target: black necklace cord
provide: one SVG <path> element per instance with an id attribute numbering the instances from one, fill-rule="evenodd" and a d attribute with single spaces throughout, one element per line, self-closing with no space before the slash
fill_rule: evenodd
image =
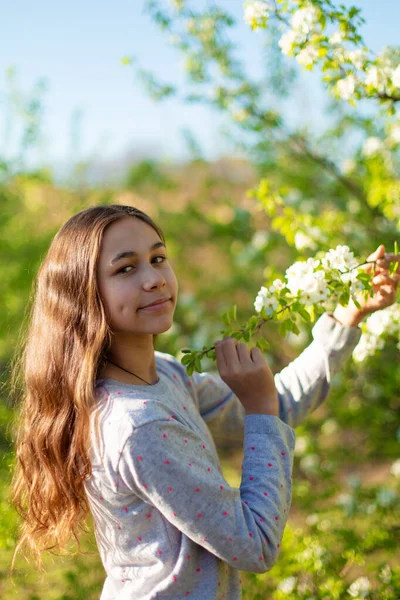
<path id="1" fill-rule="evenodd" d="M 112 361 L 108 359 L 107 360 L 107 361 L 121 369 L 136 377 L 140 379 L 149 385 L 153 385 L 151 384 L 139 376 L 118 365 Z"/>

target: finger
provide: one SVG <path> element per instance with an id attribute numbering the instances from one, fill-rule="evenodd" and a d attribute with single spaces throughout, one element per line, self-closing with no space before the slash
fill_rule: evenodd
<path id="1" fill-rule="evenodd" d="M 400 282 L 400 274 L 394 274 L 390 276 L 386 274 L 378 274 L 380 275 L 374 277 L 372 281 L 374 285 L 385 285 L 395 289 L 397 289 L 398 286 Z"/>
<path id="2" fill-rule="evenodd" d="M 256 347 L 251 348 L 250 352 L 250 356 L 253 363 L 256 363 L 260 361 L 263 361 L 264 359 L 261 349 L 259 347 L 255 346 Z"/>
<path id="3" fill-rule="evenodd" d="M 225 337 L 221 344 L 222 350 L 227 367 L 234 367 L 239 365 L 239 360 L 236 348 L 238 342 L 237 338 Z"/>
<path id="4" fill-rule="evenodd" d="M 248 366 L 252 364 L 252 361 L 246 344 L 242 342 L 243 343 L 238 343 L 237 347 L 236 348 L 239 360 L 240 363 L 245 366 Z"/>
<path id="5" fill-rule="evenodd" d="M 400 254 L 388 253 L 387 252 L 384 256 L 384 260 L 391 262 L 395 262 L 400 261 Z"/>
<path id="6" fill-rule="evenodd" d="M 400 254 L 388 253 L 389 254 L 385 254 L 383 258 L 377 260 L 377 265 L 383 268 L 387 268 L 391 265 L 389 264 L 395 262 L 400 262 Z"/>
<path id="7" fill-rule="evenodd" d="M 378 293 L 381 297 L 386 298 L 387 298 L 393 294 L 393 290 L 389 290 L 386 288 L 383 287 L 379 289 Z"/>
<path id="8" fill-rule="evenodd" d="M 381 273 L 377 275 L 372 279 L 373 284 L 377 285 L 381 285 L 387 283 L 391 283 L 391 278 L 389 275 L 382 273 Z"/>
<path id="9" fill-rule="evenodd" d="M 375 252 L 368 256 L 367 260 L 376 260 L 382 258 L 384 258 L 383 257 L 385 253 L 385 249 L 384 245 L 380 245 Z"/>
<path id="10" fill-rule="evenodd" d="M 227 366 L 225 358 L 222 347 L 222 342 L 223 341 L 219 340 L 214 342 L 215 351 L 216 353 L 217 365 L 221 368 L 226 368 Z"/>

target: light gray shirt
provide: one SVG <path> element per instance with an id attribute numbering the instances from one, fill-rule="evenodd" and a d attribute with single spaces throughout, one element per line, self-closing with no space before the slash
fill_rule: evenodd
<path id="1" fill-rule="evenodd" d="M 263 573 L 269 570 L 278 559 L 281 541 L 291 505 L 293 456 L 295 443 L 294 428 L 322 403 L 328 393 L 332 376 L 348 358 L 360 338 L 361 329 L 343 326 L 326 312 L 312 328 L 313 341 L 297 358 L 274 377 L 279 399 L 279 417 L 268 415 L 245 415 L 244 407 L 218 374 L 206 372 L 187 375 L 185 367 L 172 355 L 155 351 L 159 381 L 151 386 L 127 384 L 110 379 L 96 380 L 96 407 L 92 414 L 91 446 L 92 476 L 84 483 L 94 522 L 96 539 L 106 576 L 100 600 L 153 600 L 158 599 L 189 600 L 238 600 L 242 597 L 240 571 Z M 222 474 L 218 452 L 227 443 L 244 449 L 240 488 L 231 487 Z M 94 418 L 99 415 L 99 439 L 95 437 Z"/>

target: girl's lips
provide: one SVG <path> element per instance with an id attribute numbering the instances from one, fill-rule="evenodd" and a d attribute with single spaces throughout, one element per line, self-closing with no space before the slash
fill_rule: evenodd
<path id="1" fill-rule="evenodd" d="M 169 299 L 165 301 L 164 302 L 141 308 L 139 310 L 151 311 L 158 310 L 165 308 L 167 306 L 171 299 Z"/>

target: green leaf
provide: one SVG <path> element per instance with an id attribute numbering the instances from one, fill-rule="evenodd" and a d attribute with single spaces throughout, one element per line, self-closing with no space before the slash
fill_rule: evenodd
<path id="1" fill-rule="evenodd" d="M 243 333 L 243 339 L 247 342 L 249 342 L 251 338 L 251 335 L 249 331 L 247 331 Z"/>
<path id="2" fill-rule="evenodd" d="M 287 331 L 293 331 L 294 325 L 295 327 L 295 322 L 291 319 L 286 321 L 286 327 Z"/>
<path id="3" fill-rule="evenodd" d="M 312 320 L 311 319 L 310 315 L 306 309 L 302 306 L 300 306 L 297 310 L 298 314 L 308 323 Z"/>
<path id="4" fill-rule="evenodd" d="M 279 326 L 279 332 L 282 337 L 285 337 L 288 327 L 288 325 L 287 324 L 291 321 L 289 320 L 284 320 Z"/>
<path id="5" fill-rule="evenodd" d="M 300 333 L 300 329 L 298 327 L 296 323 L 292 323 L 292 332 L 296 335 L 298 335 Z"/>
<path id="6" fill-rule="evenodd" d="M 264 338 L 260 338 L 256 343 L 256 346 L 262 351 L 266 350 L 270 348 L 270 343 L 266 340 Z"/>
<path id="7" fill-rule="evenodd" d="M 358 279 L 362 282 L 369 282 L 371 279 L 371 275 L 367 273 L 363 272 L 361 272 L 355 277 Z"/>
<path id="8" fill-rule="evenodd" d="M 397 261 L 396 263 L 392 263 L 389 270 L 389 274 L 391 275 L 395 273 L 397 271 L 399 263 Z"/>
<path id="9" fill-rule="evenodd" d="M 181 349 L 181 351 L 184 355 L 185 354 L 191 353 L 191 350 L 187 348 L 183 348 L 185 349 Z"/>
<path id="10" fill-rule="evenodd" d="M 397 271 L 399 263 L 398 262 L 390 264 L 389 273 L 391 275 L 395 273 Z M 397 239 L 394 243 L 394 254 L 398 254 L 398 248 Z"/>
<path id="11" fill-rule="evenodd" d="M 237 318 L 236 313 L 237 306 L 236 304 L 228 311 L 228 315 L 231 320 L 232 321 L 236 321 Z"/>
<path id="12" fill-rule="evenodd" d="M 339 300 L 340 304 L 344 306 L 347 306 L 349 302 L 350 298 L 350 292 L 348 288 L 343 291 L 344 292 L 340 295 Z"/>
<path id="13" fill-rule="evenodd" d="M 222 322 L 226 325 L 230 325 L 230 321 L 231 322 L 229 317 L 229 313 L 224 313 L 221 318 Z"/>
<path id="14" fill-rule="evenodd" d="M 232 329 L 228 327 L 224 330 L 222 330 L 219 332 L 222 338 L 229 336 L 232 334 Z"/>
<path id="15" fill-rule="evenodd" d="M 183 365 L 190 364 L 192 361 L 192 355 L 186 355 L 182 357 L 181 362 Z"/>
<path id="16" fill-rule="evenodd" d="M 201 360 L 199 356 L 197 356 L 195 360 L 195 367 L 197 371 L 201 373 L 202 371 Z"/>
<path id="17" fill-rule="evenodd" d="M 243 337 L 241 332 L 239 331 L 235 331 L 237 332 L 233 332 L 229 335 L 232 337 L 236 339 L 241 340 L 242 338 Z"/>
<path id="18" fill-rule="evenodd" d="M 256 316 L 252 316 L 247 322 L 246 327 L 250 329 L 254 329 L 256 326 L 258 322 L 258 317 Z"/>

